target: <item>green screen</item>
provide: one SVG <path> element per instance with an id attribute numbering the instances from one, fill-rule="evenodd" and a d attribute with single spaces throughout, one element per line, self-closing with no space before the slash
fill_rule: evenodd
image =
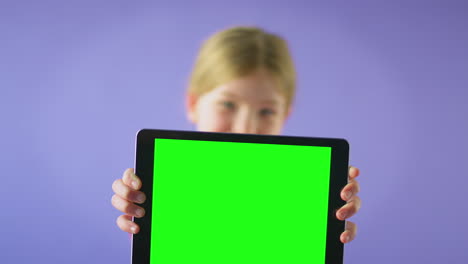
<path id="1" fill-rule="evenodd" d="M 153 203 L 152 208 L 152 229 L 150 245 L 150 264 L 226 264 L 293 263 L 297 264 L 325 263 L 325 255 L 328 203 L 328 193 L 331 157 L 331 147 L 284 145 L 165 139 L 155 139 Z"/>

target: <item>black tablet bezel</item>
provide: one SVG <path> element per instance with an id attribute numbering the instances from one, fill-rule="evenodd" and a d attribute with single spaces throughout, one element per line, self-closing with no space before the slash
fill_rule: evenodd
<path id="1" fill-rule="evenodd" d="M 340 236 L 345 227 L 345 221 L 337 220 L 335 211 L 345 204 L 340 195 L 341 190 L 347 183 L 348 176 L 349 146 L 348 142 L 344 139 L 283 136 L 243 134 L 164 130 L 147 129 L 142 129 L 137 133 L 136 146 L 135 173 L 142 179 L 142 191 L 146 194 L 147 198 L 146 202 L 141 205 L 146 211 L 144 218 L 134 218 L 135 223 L 140 226 L 140 232 L 132 237 L 132 263 L 136 263 L 143 264 L 150 263 L 150 243 L 152 207 L 153 168 L 154 148 L 154 141 L 156 138 L 169 139 L 180 139 L 214 141 L 260 143 L 314 146 L 324 146 L 332 148 L 332 159 L 330 175 L 330 183 L 326 247 L 325 264 L 343 263 L 343 244 L 340 240 Z"/>

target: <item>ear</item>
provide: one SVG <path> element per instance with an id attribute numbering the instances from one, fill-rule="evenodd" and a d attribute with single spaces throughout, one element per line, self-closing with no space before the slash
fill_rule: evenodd
<path id="1" fill-rule="evenodd" d="M 188 92 L 186 95 L 185 101 L 186 105 L 186 109 L 187 119 L 194 124 L 197 123 L 197 108 L 198 96 L 193 94 L 193 93 Z"/>

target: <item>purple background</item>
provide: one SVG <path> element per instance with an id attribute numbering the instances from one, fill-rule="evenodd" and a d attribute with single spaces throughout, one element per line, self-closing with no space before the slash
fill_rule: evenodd
<path id="1" fill-rule="evenodd" d="M 201 41 L 215 31 L 233 25 L 244 24 L 257 25 L 281 34 L 289 41 L 299 74 L 299 85 L 295 109 L 283 134 L 310 136 L 343 137 L 351 142 L 351 162 L 360 168 L 363 208 L 353 220 L 359 224 L 359 234 L 356 240 L 345 247 L 345 263 L 465 263 L 468 256 L 467 205 L 468 165 L 468 1 L 285 1 L 281 3 L 270 1 L 173 1 L 165 3 L 158 1 L 21 1 L 4 1 L 0 1 L 0 60 L 1 174 L 0 263 L 130 263 L 130 243 L 128 236 L 116 228 L 115 219 L 119 214 L 110 204 L 112 182 L 128 167 L 133 167 L 135 132 L 141 128 L 194 129 L 185 119 L 183 97 L 188 75 Z"/>

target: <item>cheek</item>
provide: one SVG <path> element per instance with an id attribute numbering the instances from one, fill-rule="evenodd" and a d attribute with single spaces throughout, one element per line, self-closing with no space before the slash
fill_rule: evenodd
<path id="1" fill-rule="evenodd" d="M 283 120 L 281 119 L 276 119 L 272 120 L 266 120 L 262 122 L 259 122 L 258 127 L 258 133 L 261 134 L 277 135 L 280 134 L 283 126 Z"/>
<path id="2" fill-rule="evenodd" d="M 224 113 L 222 113 L 212 108 L 206 109 L 208 108 L 202 108 L 199 113 L 199 117 L 197 125 L 197 131 L 214 132 L 229 132 L 231 123 L 230 116 Z"/>

